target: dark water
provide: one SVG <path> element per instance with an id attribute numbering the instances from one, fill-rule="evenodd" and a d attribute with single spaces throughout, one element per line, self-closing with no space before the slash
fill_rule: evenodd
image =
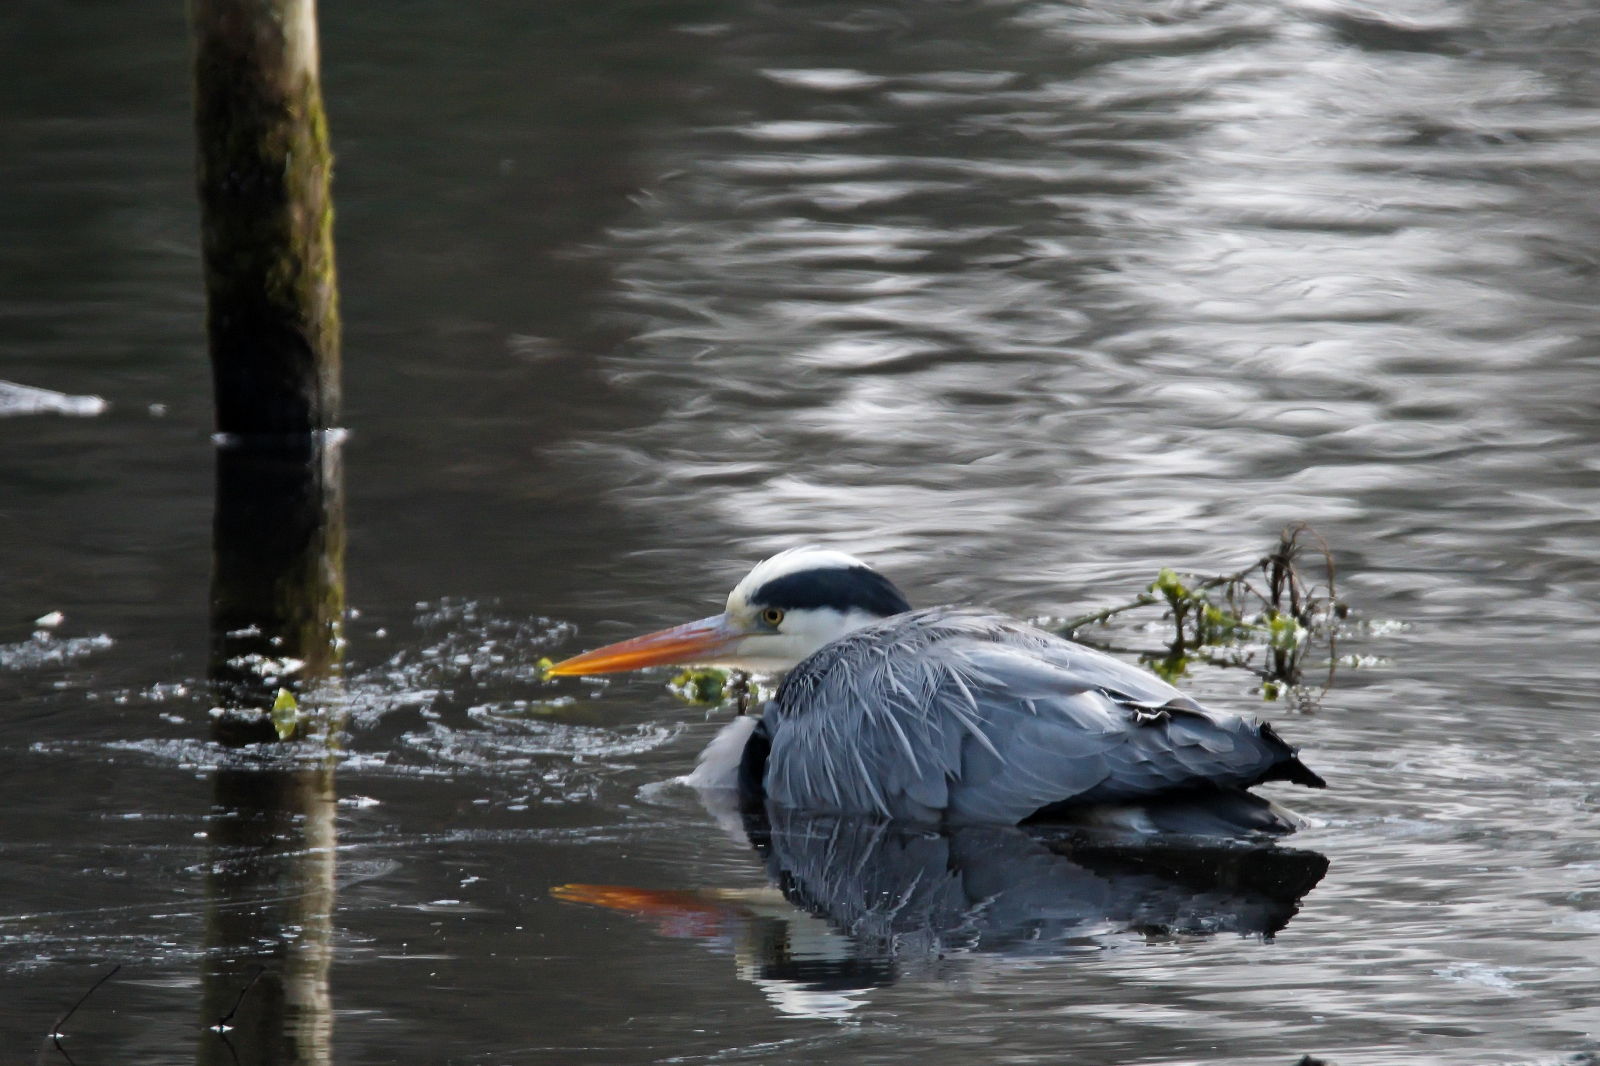
<path id="1" fill-rule="evenodd" d="M 1600 536 L 1600 10 L 1574 3 L 667 3 L 327 3 L 322 11 L 346 343 L 350 743 L 332 772 L 241 770 L 210 744 L 205 676 L 213 466 L 181 4 L 18 1 L 0 13 L 0 379 L 110 402 L 100 416 L 0 416 L 0 811 L 0 1047 L 19 1060 L 111 962 L 124 965 L 66 1027 L 76 1062 L 226 1062 L 200 975 L 251 936 L 322 963 L 313 1059 L 382 1062 L 1294 1062 L 1552 1062 L 1600 1052 L 1600 746 L 1595 705 Z M 1125 598 L 1164 565 L 1216 572 L 1254 559 L 1288 519 L 1310 519 L 1337 548 L 1342 591 L 1366 621 L 1339 650 L 1364 657 L 1310 713 L 1266 705 L 1330 790 L 1265 789 L 1313 820 L 1291 843 L 1328 864 L 1299 905 L 1011 839 L 845 841 L 884 885 L 955 870 L 969 895 L 922 895 L 899 927 L 849 909 L 849 884 L 812 892 L 808 914 L 770 885 L 769 869 L 804 887 L 817 834 L 778 827 L 765 855 L 730 837 L 674 778 L 726 715 L 679 703 L 656 676 L 599 686 L 537 683 L 538 657 L 704 614 L 763 552 L 811 540 L 868 555 L 922 603 L 962 601 L 1057 617 Z M 309 841 L 250 883 L 250 835 L 216 798 L 285 788 L 282 838 Z M 967 912 L 987 878 L 1043 887 L 1048 913 Z M 1259 709 L 1246 675 L 1196 667 L 1183 685 L 1221 707 Z M 568 884 L 652 890 L 602 899 Z M 52 637 L 29 636 L 49 611 L 66 616 Z"/>

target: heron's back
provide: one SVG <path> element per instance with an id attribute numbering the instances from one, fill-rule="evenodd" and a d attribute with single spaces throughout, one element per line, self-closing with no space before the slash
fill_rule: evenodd
<path id="1" fill-rule="evenodd" d="M 790 673 L 769 705 L 745 763 L 750 770 L 766 745 L 765 766 L 753 777 L 773 801 L 799 809 L 878 814 L 922 821 L 1016 823 L 1048 806 L 1136 800 L 1195 787 L 1241 788 L 1280 778 L 1319 788 L 1323 783 L 1267 725 L 1203 708 L 1155 676 L 1112 657 L 987 611 L 935 607 L 896 616 L 830 643 Z"/>

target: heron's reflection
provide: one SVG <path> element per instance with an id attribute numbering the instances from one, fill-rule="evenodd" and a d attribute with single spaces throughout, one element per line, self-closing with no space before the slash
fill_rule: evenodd
<path id="1" fill-rule="evenodd" d="M 739 976 L 759 984 L 779 1010 L 792 1014 L 840 1018 L 859 1005 L 864 992 L 962 956 L 1041 958 L 1098 950 L 1107 940 L 1128 936 L 1244 935 L 1269 939 L 1285 927 L 1328 868 L 1325 856 L 1257 840 L 1144 835 L 1071 827 L 919 827 L 844 816 L 808 814 L 773 807 L 746 813 L 747 837 L 764 863 L 770 884 L 763 888 L 665 892 L 614 886 L 568 885 L 553 890 L 559 899 L 621 910 L 652 921 L 666 935 L 701 938 L 735 954 Z"/>

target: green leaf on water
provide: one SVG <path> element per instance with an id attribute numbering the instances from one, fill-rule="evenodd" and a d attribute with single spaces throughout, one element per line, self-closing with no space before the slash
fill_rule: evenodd
<path id="1" fill-rule="evenodd" d="M 1239 618 L 1207 601 L 1201 601 L 1199 636 L 1201 643 L 1207 645 L 1223 644 L 1233 639 L 1235 633 L 1243 624 Z"/>
<path id="2" fill-rule="evenodd" d="M 675 676 L 669 683 L 668 687 L 674 694 L 691 703 L 719 703 L 722 699 L 731 672 L 718 668 L 691 668 Z"/>
<path id="3" fill-rule="evenodd" d="M 1268 612 L 1265 617 L 1268 624 L 1268 638 L 1270 646 L 1276 649 L 1291 651 L 1297 648 L 1309 635 L 1309 631 L 1291 615 L 1280 612 Z"/>
<path id="4" fill-rule="evenodd" d="M 290 691 L 280 687 L 270 713 L 271 720 L 281 740 L 290 740 L 295 734 L 300 717 L 296 699 Z"/>
<path id="5" fill-rule="evenodd" d="M 1192 659 L 1189 655 L 1182 654 L 1177 654 L 1164 657 L 1148 657 L 1144 659 L 1147 666 L 1155 673 L 1168 683 L 1176 685 L 1179 678 L 1185 676 Z"/>
<path id="6" fill-rule="evenodd" d="M 1191 592 L 1182 582 L 1175 571 L 1169 568 L 1163 568 L 1159 571 L 1156 581 L 1147 588 L 1151 592 L 1159 592 L 1174 609 L 1181 603 L 1191 598 Z"/>

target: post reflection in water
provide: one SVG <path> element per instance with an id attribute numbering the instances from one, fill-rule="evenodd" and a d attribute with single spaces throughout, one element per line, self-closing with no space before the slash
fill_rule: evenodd
<path id="1" fill-rule="evenodd" d="M 789 1015 L 841 1018 L 860 1006 L 862 993 L 904 977 L 937 976 L 961 958 L 1037 959 L 1098 950 L 1114 938 L 1231 934 L 1270 939 L 1284 928 L 1328 870 L 1328 859 L 1319 853 L 1245 840 L 1139 836 L 1062 827 L 966 826 L 940 829 L 772 808 L 746 815 L 745 833 L 765 865 L 771 887 L 680 892 L 599 885 L 562 885 L 552 891 L 562 901 L 601 906 L 650 920 L 663 935 L 701 938 L 732 949 L 740 977 L 759 985 L 777 1009 Z"/>
<path id="2" fill-rule="evenodd" d="M 328 749 L 338 734 L 338 721 L 326 710 L 338 679 L 344 594 L 344 529 L 340 446 L 336 433 L 278 440 L 227 441 L 218 449 L 210 675 L 222 706 L 213 720 L 213 737 L 232 752 L 215 774 L 211 825 L 199 1063 L 331 1063 L 332 1008 L 329 988 L 336 853 L 334 768 Z M 271 710 L 280 687 L 295 691 L 298 710 Z"/>

